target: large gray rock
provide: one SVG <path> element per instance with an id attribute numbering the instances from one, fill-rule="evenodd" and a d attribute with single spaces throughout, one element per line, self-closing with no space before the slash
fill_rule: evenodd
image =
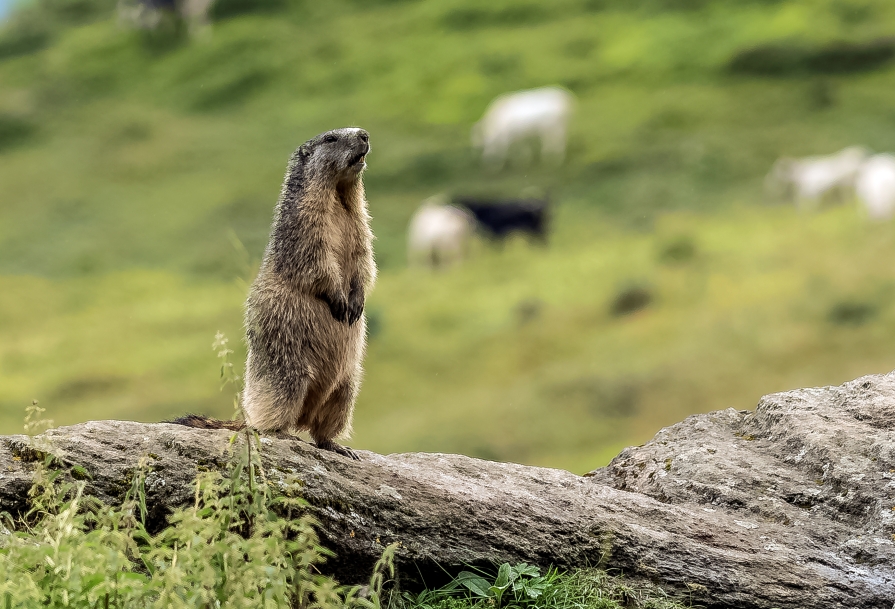
<path id="1" fill-rule="evenodd" d="M 437 582 L 442 570 L 506 560 L 569 567 L 589 565 L 620 570 L 631 577 L 651 580 L 708 607 L 767 608 L 842 607 L 892 609 L 895 599 L 895 375 L 865 377 L 839 387 L 795 391 L 764 397 L 754 412 L 729 410 L 691 417 L 662 431 L 645 446 L 626 449 L 607 466 L 582 477 L 564 471 L 484 461 L 457 455 L 416 453 L 384 456 L 362 451 L 360 463 L 317 449 L 304 442 L 262 438 L 267 478 L 278 485 L 290 474 L 298 475 L 327 546 L 338 554 L 330 566 L 344 581 L 364 579 L 385 545 L 400 540 L 399 575 L 405 585 Z M 25 509 L 33 461 L 40 456 L 33 446 L 45 446 L 65 466 L 79 465 L 89 472 L 89 490 L 109 503 L 121 502 L 139 458 L 149 454 L 152 470 L 147 479 L 150 526 L 158 529 L 173 508 L 193 501 L 192 481 L 199 468 L 222 467 L 227 461 L 230 432 L 191 429 L 170 424 L 99 421 L 53 430 L 33 440 L 23 436 L 0 437 L 0 509 L 15 513 Z"/>

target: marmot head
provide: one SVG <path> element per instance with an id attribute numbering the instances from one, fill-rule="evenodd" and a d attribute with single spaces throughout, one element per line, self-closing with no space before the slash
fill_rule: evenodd
<path id="1" fill-rule="evenodd" d="M 332 177 L 338 185 L 357 179 L 365 167 L 365 155 L 370 152 L 369 135 L 365 130 L 358 128 L 341 128 L 323 133 L 309 140 L 300 146 L 297 152 L 305 169 L 305 175 Z"/>

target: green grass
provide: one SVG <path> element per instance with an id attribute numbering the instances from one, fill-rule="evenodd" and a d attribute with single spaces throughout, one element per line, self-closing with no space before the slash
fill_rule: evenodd
<path id="1" fill-rule="evenodd" d="M 241 360 L 241 301 L 263 248 L 287 156 L 297 144 L 325 129 L 359 123 L 373 134 L 367 181 L 381 277 L 367 307 L 374 321 L 352 445 L 379 451 L 446 451 L 587 471 L 688 414 L 719 408 L 752 408 L 761 394 L 892 370 L 893 227 L 866 223 L 851 206 L 807 216 L 763 200 L 761 178 L 777 156 L 827 153 L 857 142 L 884 151 L 895 142 L 894 65 L 847 73 L 802 70 L 779 78 L 736 74 L 731 59 L 759 44 L 802 56 L 840 40 L 861 44 L 891 34 L 895 5 L 884 0 L 638 0 L 566 0 L 542 3 L 405 0 L 401 2 L 270 2 L 257 11 L 227 0 L 208 37 L 149 36 L 118 27 L 105 9 L 72 14 L 60 0 L 45 1 L 32 10 L 52 12 L 39 36 L 24 44 L 10 29 L 0 37 L 0 433 L 15 432 L 22 407 L 37 398 L 59 424 L 109 417 L 155 421 L 191 410 L 229 417 L 233 396 L 219 391 L 212 341 L 217 330 L 228 335 Z M 500 251 L 478 243 L 469 262 L 457 270 L 431 275 L 404 268 L 404 230 L 419 201 L 437 192 L 518 194 L 530 186 L 550 190 L 557 206 L 548 248 L 513 241 Z M 559 171 L 518 162 L 496 176 L 481 170 L 468 144 L 469 128 L 495 94 L 555 82 L 569 87 L 578 98 L 567 163 Z M 620 291 L 645 288 L 653 298 L 647 307 L 625 316 L 610 313 Z"/>
<path id="2" fill-rule="evenodd" d="M 405 592 L 401 599 L 404 609 L 476 609 L 510 607 L 517 609 L 569 609 L 578 608 L 601 609 L 621 609 L 632 606 L 648 609 L 682 609 L 688 606 L 668 596 L 661 588 L 650 585 L 636 585 L 619 577 L 612 576 L 598 569 L 578 569 L 568 572 L 549 569 L 545 572 L 537 567 L 523 563 L 515 565 L 504 563 L 490 573 L 479 570 L 462 572 L 441 588 L 414 594 Z"/>
<path id="3" fill-rule="evenodd" d="M 895 324 L 890 260 L 895 254 L 890 225 L 866 225 L 852 209 L 844 208 L 813 216 L 800 216 L 792 210 L 743 207 L 720 219 L 685 213 L 663 215 L 652 232 L 636 235 L 613 229 L 609 220 L 593 233 L 591 245 L 571 245 L 576 227 L 559 216 L 555 242 L 545 252 L 516 241 L 498 253 L 481 246 L 469 265 L 435 276 L 407 269 L 384 274 L 368 305 L 378 330 L 370 340 L 365 384 L 356 413 L 356 446 L 382 451 L 431 450 L 562 466 L 581 472 L 613 456 L 624 444 L 645 441 L 658 429 L 694 412 L 726 407 L 751 408 L 762 393 L 815 383 L 836 382 L 867 372 L 883 372 L 895 365 L 885 343 Z M 92 415 L 153 421 L 194 409 L 230 416 L 231 394 L 218 391 L 218 367 L 211 344 L 215 329 L 238 338 L 243 290 L 236 282 L 197 281 L 162 272 L 136 271 L 79 279 L 7 278 L 1 299 L 6 427 L 16 429 L 15 409 L 37 397 L 61 425 Z M 651 306 L 627 316 L 614 317 L 609 310 L 616 292 L 631 283 L 647 286 L 655 296 Z M 684 235 L 696 245 L 692 259 L 669 263 L 661 253 Z M 833 315 L 841 304 L 864 303 L 871 313 L 852 322 Z M 535 318 L 525 321 L 518 311 L 524 303 L 537 303 Z M 233 340 L 237 370 L 244 354 L 241 342 Z"/>

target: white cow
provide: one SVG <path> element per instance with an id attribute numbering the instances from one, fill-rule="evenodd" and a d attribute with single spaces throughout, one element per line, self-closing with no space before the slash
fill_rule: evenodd
<path id="1" fill-rule="evenodd" d="M 802 209 L 814 209 L 825 199 L 833 198 L 841 202 L 851 199 L 857 174 L 868 155 L 867 150 L 862 147 L 852 146 L 831 155 L 810 157 L 800 159 L 782 158 L 776 162 L 766 179 L 766 187 L 773 193 L 795 201 L 796 205 Z"/>
<path id="2" fill-rule="evenodd" d="M 441 266 L 449 266 L 459 262 L 465 257 L 468 241 L 474 229 L 474 218 L 465 210 L 446 204 L 446 197 L 433 197 L 423 202 L 410 221 L 408 233 L 408 258 L 410 263 L 435 268 Z"/>
<path id="3" fill-rule="evenodd" d="M 892 217 L 895 212 L 895 156 L 888 154 L 877 154 L 866 160 L 859 170 L 855 184 L 855 192 L 858 198 L 864 205 L 869 217 L 876 220 L 888 219 Z"/>
<path id="4" fill-rule="evenodd" d="M 560 165 L 565 157 L 567 124 L 573 108 L 574 98 L 570 92 L 558 87 L 547 87 L 504 94 L 494 99 L 479 122 L 474 125 L 472 131 L 472 142 L 474 147 L 482 149 L 483 162 L 498 169 L 505 165 L 511 146 L 523 140 L 536 139 L 540 141 L 542 158 L 549 158 Z"/>
<path id="5" fill-rule="evenodd" d="M 187 24 L 190 35 L 195 36 L 201 35 L 208 30 L 209 23 L 209 13 L 214 0 L 118 0 L 117 9 L 119 22 L 139 29 L 154 30 L 162 24 L 165 18 L 165 14 L 178 15 Z"/>

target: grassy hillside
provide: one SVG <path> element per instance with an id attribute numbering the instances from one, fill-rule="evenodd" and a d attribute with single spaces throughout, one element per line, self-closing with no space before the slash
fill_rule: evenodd
<path id="1" fill-rule="evenodd" d="M 17 431 L 25 404 L 36 398 L 60 424 L 101 417 L 156 420 L 188 410 L 230 415 L 233 396 L 220 392 L 211 340 L 219 329 L 228 335 L 241 361 L 241 303 L 264 244 L 286 160 L 293 147 L 325 128 L 361 124 L 373 134 L 367 181 L 382 276 L 369 304 L 373 330 L 352 445 L 382 451 L 454 451 L 585 471 L 687 414 L 722 407 L 751 408 L 762 393 L 895 369 L 891 344 L 894 284 L 892 226 L 867 224 L 850 206 L 805 217 L 764 200 L 760 179 L 777 156 L 827 153 L 858 142 L 880 151 L 895 149 L 895 68 L 875 46 L 895 29 L 895 5 L 884 0 L 563 0 L 549 3 L 398 0 L 328 2 L 219 0 L 212 30 L 191 40 L 176 26 L 149 34 L 118 26 L 109 1 L 42 0 L 21 10 L 0 38 L 0 433 Z M 551 191 L 557 206 L 547 249 L 516 241 L 499 250 L 478 243 L 472 259 L 460 269 L 432 275 L 404 268 L 404 229 L 419 200 L 437 192 L 518 194 L 530 186 Z M 469 128 L 495 94 L 554 82 L 567 86 L 579 98 L 567 163 L 559 171 L 517 161 L 498 175 L 481 171 L 468 144 Z M 650 305 L 629 315 L 612 315 L 612 301 L 630 287 L 650 293 Z"/>

